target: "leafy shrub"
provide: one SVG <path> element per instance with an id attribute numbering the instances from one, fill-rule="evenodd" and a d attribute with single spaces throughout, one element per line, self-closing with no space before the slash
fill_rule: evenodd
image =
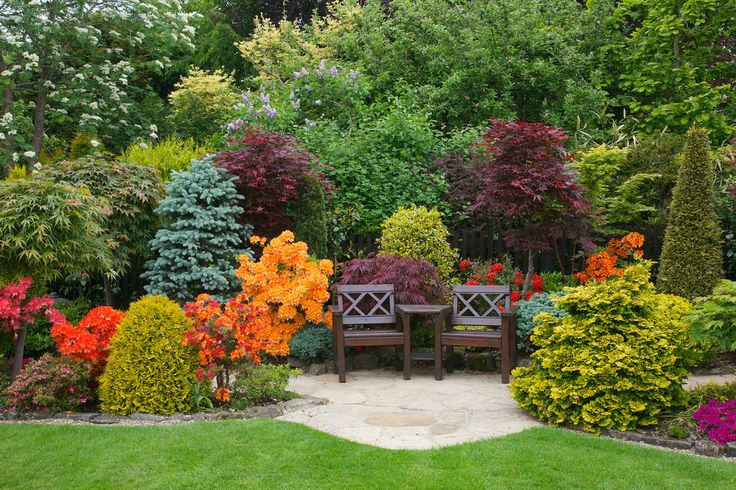
<path id="1" fill-rule="evenodd" d="M 108 346 L 119 324 L 124 317 L 124 313 L 107 306 L 100 306 L 89 311 L 87 315 L 75 325 L 68 321 L 55 323 L 51 329 L 51 334 L 55 340 L 57 349 L 62 354 L 80 360 L 85 360 L 99 367 L 104 366 L 108 356 Z"/>
<path id="2" fill-rule="evenodd" d="M 347 262 L 343 273 L 338 284 L 344 285 L 357 284 L 393 284 L 395 288 L 395 303 L 400 304 L 444 304 L 448 299 L 450 292 L 440 279 L 436 267 L 423 260 L 387 255 L 380 255 L 365 259 L 354 259 Z"/>
<path id="3" fill-rule="evenodd" d="M 298 331 L 297 331 L 289 342 L 290 351 L 291 355 L 307 363 L 320 362 L 333 357 L 333 341 L 331 328 L 324 324 L 318 324 L 308 323 Z"/>
<path id="4" fill-rule="evenodd" d="M 696 340 L 714 344 L 725 350 L 736 351 L 736 282 L 724 280 L 714 289 L 712 297 L 704 298 L 697 302 L 695 308 L 683 319 L 692 326 L 692 334 Z"/>
<path id="5" fill-rule="evenodd" d="M 193 300 L 197 295 L 205 292 L 218 297 L 228 296 L 240 289 L 234 270 L 238 255 L 249 252 L 245 246 L 252 227 L 237 223 L 243 209 L 237 205 L 239 198 L 232 179 L 224 170 L 216 168 L 207 161 L 194 161 L 188 171 L 176 173 L 168 185 L 166 198 L 161 201 L 156 211 L 164 224 L 150 244 L 156 257 L 146 263 L 146 272 L 141 276 L 150 282 L 144 289 L 150 294 L 162 294 L 183 302 Z"/>
<path id="6" fill-rule="evenodd" d="M 637 260 L 643 257 L 642 247 L 644 242 L 644 236 L 638 233 L 632 232 L 619 239 L 614 238 L 610 240 L 606 248 L 588 257 L 585 262 L 586 266 L 583 271 L 573 276 L 583 284 L 591 281 L 600 282 L 614 276 L 619 276 L 623 274 L 626 261 L 632 259 Z"/>
<path id="7" fill-rule="evenodd" d="M 690 405 L 696 407 L 708 402 L 710 400 L 716 400 L 722 402 L 730 400 L 736 400 L 736 381 L 720 383 L 711 382 L 697 385 L 687 391 L 690 398 Z"/>
<path id="8" fill-rule="evenodd" d="M 21 372 L 7 391 L 11 399 L 10 407 L 22 412 L 41 410 L 47 410 L 53 412 L 59 412 L 76 410 L 93 400 L 94 392 L 90 387 L 91 381 L 89 374 L 91 368 L 88 364 L 64 357 L 55 357 L 50 354 L 46 354 L 37 360 L 30 362 Z"/>
<path id="9" fill-rule="evenodd" d="M 40 285 L 63 276 L 111 270 L 112 258 L 104 236 L 104 227 L 107 211 L 103 201 L 90 195 L 89 191 L 54 182 L 42 182 L 35 179 L 24 179 L 11 182 L 0 181 L 0 269 L 6 273 L 18 273 L 31 276 Z"/>
<path id="10" fill-rule="evenodd" d="M 243 221 L 255 224 L 255 233 L 259 235 L 272 236 L 291 226 L 286 212 L 288 202 L 298 199 L 306 177 L 310 173 L 314 157 L 300 148 L 297 139 L 282 133 L 264 132 L 254 128 L 250 128 L 232 143 L 239 148 L 216 155 L 216 164 L 236 177 L 235 184 L 243 200 L 244 211 L 242 217 Z"/>
<path id="11" fill-rule="evenodd" d="M 423 206 L 413 206 L 406 208 L 400 208 L 389 218 L 382 223 L 382 232 L 379 242 L 379 253 L 424 260 L 432 264 L 436 267 L 440 277 L 444 282 L 449 282 L 453 278 L 455 265 L 458 259 L 458 253 L 457 249 L 452 248 L 448 240 L 449 233 L 442 221 L 442 214 L 435 209 L 429 210 Z"/>
<path id="12" fill-rule="evenodd" d="M 233 87 L 233 78 L 217 69 L 211 73 L 192 67 L 187 76 L 183 77 L 169 96 L 171 107 L 170 120 L 178 136 L 182 138 L 192 138 L 200 144 L 218 131 L 218 125 L 223 124 L 226 115 L 238 101 L 238 96 Z"/>
<path id="13" fill-rule="evenodd" d="M 697 423 L 699 430 L 708 431 L 710 439 L 720 445 L 724 445 L 729 442 L 736 441 L 736 400 L 733 399 L 723 402 L 715 400 L 711 400 L 701 406 L 693 414 L 693 418 Z"/>
<path id="14" fill-rule="evenodd" d="M 81 132 L 77 132 L 74 136 L 70 143 L 69 152 L 69 160 L 75 160 L 81 158 L 95 152 L 99 152 L 104 151 L 104 144 L 101 139 L 96 136 L 98 135 Z"/>
<path id="15" fill-rule="evenodd" d="M 299 370 L 293 370 L 287 365 L 276 365 L 263 363 L 254 366 L 250 366 L 239 371 L 234 382 L 233 408 L 246 408 L 255 404 L 286 399 L 288 395 L 286 389 L 290 377 L 299 374 Z"/>
<path id="16" fill-rule="evenodd" d="M 270 311 L 270 328 L 267 335 L 266 352 L 273 355 L 289 355 L 289 341 L 298 330 L 308 322 L 318 323 L 332 320 L 325 317 L 324 305 L 330 298 L 328 290 L 330 276 L 333 272 L 332 263 L 328 260 L 314 260 L 309 257 L 307 245 L 303 242 L 296 242 L 293 233 L 287 230 L 264 246 L 261 257 L 257 262 L 244 255 L 240 256 L 240 267 L 237 271 L 237 277 L 241 279 L 243 292 L 250 297 L 252 303 L 269 305 Z M 250 241 L 264 245 L 266 240 L 262 238 L 254 237 Z"/>
<path id="17" fill-rule="evenodd" d="M 133 303 L 120 324 L 110 344 L 110 353 L 104 373 L 100 378 L 99 390 L 102 411 L 126 416 L 136 412 L 146 413 L 171 414 L 191 411 L 193 404 L 189 383 L 194 383 L 194 372 L 198 365 L 197 352 L 182 343 L 185 332 L 191 329 L 192 323 L 174 301 L 161 296 L 147 296 Z"/>
<path id="18" fill-rule="evenodd" d="M 544 287 L 548 291 L 562 291 L 564 287 L 569 287 L 576 286 L 579 282 L 572 276 L 566 276 L 561 272 L 555 271 L 553 272 L 544 272 L 540 274 Z"/>
<path id="19" fill-rule="evenodd" d="M 307 175 L 304 180 L 304 184 L 299 197 L 293 204 L 289 214 L 294 224 L 294 233 L 297 240 L 307 243 L 311 255 L 318 258 L 328 258 L 327 219 L 324 184 L 321 178 L 315 175 Z"/>
<path id="20" fill-rule="evenodd" d="M 66 161 L 46 166 L 42 170 L 34 175 L 34 179 L 68 184 L 78 188 L 87 189 L 92 195 L 105 200 L 109 213 L 103 226 L 109 247 L 112 251 L 113 265 L 111 271 L 116 275 L 123 274 L 130 266 L 134 256 L 146 256 L 149 252 L 148 243 L 153 236 L 158 225 L 154 210 L 164 192 L 163 184 L 153 168 L 134 164 L 119 162 L 103 157 L 87 157 L 71 161 Z"/>
<path id="21" fill-rule="evenodd" d="M 723 256 L 721 246 L 721 231 L 715 207 L 715 169 L 710 150 L 710 143 L 707 133 L 701 129 L 691 129 L 687 134 L 687 141 L 677 183 L 673 192 L 673 197 L 661 255 L 657 287 L 662 292 L 675 294 L 691 299 L 710 295 L 722 277 Z"/>
<path id="22" fill-rule="evenodd" d="M 118 158 L 118 160 L 135 164 L 154 167 L 158 170 L 162 180 L 168 182 L 171 178 L 172 172 L 188 170 L 191 161 L 200 159 L 212 151 L 210 147 L 198 145 L 193 138 L 181 139 L 171 136 L 157 143 L 147 142 L 141 142 L 130 145 Z"/>
<path id="23" fill-rule="evenodd" d="M 554 300 L 565 295 L 563 290 L 558 292 L 547 292 L 533 295 L 530 299 L 520 302 L 517 312 L 517 344 L 518 348 L 530 353 L 534 351 L 534 347 L 530 339 L 535 328 L 543 323 L 540 321 L 534 321 L 538 314 L 543 313 L 549 313 L 555 318 L 561 318 L 568 314 L 557 308 Z"/>
<path id="24" fill-rule="evenodd" d="M 542 323 L 530 338 L 538 350 L 532 354 L 533 364 L 527 368 L 516 368 L 511 390 L 519 405 L 537 417 L 555 424 L 578 426 L 593 432 L 612 428 L 623 430 L 657 424 L 657 419 L 664 411 L 683 407 L 687 402 L 687 396 L 681 384 L 689 369 L 699 361 L 689 342 L 689 328 L 680 318 L 692 308 L 687 300 L 675 296 L 655 294 L 647 263 L 629 267 L 622 275 L 600 283 L 593 282 L 567 290 L 568 294 L 557 300 L 556 307 L 568 315 L 556 318 L 552 314 L 542 313 L 539 318 Z"/>

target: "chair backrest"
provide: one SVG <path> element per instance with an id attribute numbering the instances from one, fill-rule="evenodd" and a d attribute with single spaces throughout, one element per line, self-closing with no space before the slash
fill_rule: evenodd
<path id="1" fill-rule="evenodd" d="M 459 285 L 453 287 L 453 301 L 452 324 L 457 325 L 501 326 L 501 311 L 510 311 L 510 286 L 483 286 Z"/>
<path id="2" fill-rule="evenodd" d="M 394 286 L 390 284 L 368 284 L 364 285 L 337 285 L 337 297 L 338 307 L 343 311 L 343 325 L 392 324 L 396 322 L 394 294 Z"/>

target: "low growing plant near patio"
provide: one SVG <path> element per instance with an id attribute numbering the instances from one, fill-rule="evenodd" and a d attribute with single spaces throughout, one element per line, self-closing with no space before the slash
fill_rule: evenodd
<path id="1" fill-rule="evenodd" d="M 696 363 L 698 356 L 689 339 L 689 327 L 680 318 L 692 308 L 687 300 L 675 296 L 656 294 L 650 280 L 650 273 L 648 264 L 638 264 L 625 270 L 622 275 L 600 283 L 593 282 L 568 290 L 568 294 L 557 301 L 557 307 L 568 315 L 558 319 L 547 312 L 540 315 L 541 325 L 535 328 L 532 342 L 540 348 L 533 355 L 532 367 L 516 369 L 512 392 L 519 405 L 537 417 L 553 424 L 568 425 L 594 432 L 604 429 L 630 430 L 638 427 L 656 425 L 663 411 L 682 409 L 687 404 L 687 396 L 681 385 L 682 380 Z"/>
<path id="2" fill-rule="evenodd" d="M 175 302 L 162 296 L 147 296 L 132 304 L 112 339 L 110 346 L 110 355 L 104 372 L 100 379 L 100 397 L 102 411 L 126 416 L 136 412 L 163 414 L 184 413 L 190 411 L 193 406 L 189 383 L 194 383 L 194 372 L 198 365 L 197 355 L 194 349 L 181 343 L 185 332 L 191 329 L 192 323 Z"/>
<path id="3" fill-rule="evenodd" d="M 287 385 L 290 377 L 300 374 L 301 371 L 292 369 L 287 365 L 276 365 L 263 363 L 257 365 L 245 366 L 239 370 L 234 385 L 233 400 L 232 404 L 234 408 L 242 409 L 256 404 L 281 400 L 288 398 Z"/>
<path id="4" fill-rule="evenodd" d="M 557 318 L 565 317 L 567 313 L 556 307 L 556 300 L 566 294 L 563 290 L 562 292 L 542 293 L 532 296 L 529 300 L 520 302 L 517 312 L 517 347 L 527 352 L 532 352 L 534 349 L 531 339 L 534 328 L 539 326 L 543 322 L 536 317 L 541 313 L 548 313 Z"/>
<path id="5" fill-rule="evenodd" d="M 693 418 L 698 424 L 698 428 L 707 432 L 710 439 L 720 445 L 723 445 L 729 442 L 736 441 L 736 400 L 732 399 L 724 402 L 712 400 L 700 406 L 697 411 L 693 414 Z"/>
<path id="6" fill-rule="evenodd" d="M 331 329 L 326 324 L 317 324 L 307 323 L 304 327 L 299 330 L 292 338 L 289 343 L 291 355 L 307 363 L 320 362 L 333 357 L 333 342 Z"/>

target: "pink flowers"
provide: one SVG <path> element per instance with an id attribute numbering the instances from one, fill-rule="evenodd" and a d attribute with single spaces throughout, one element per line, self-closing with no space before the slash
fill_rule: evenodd
<path id="1" fill-rule="evenodd" d="M 710 401 L 700 406 L 697 411 L 693 414 L 693 418 L 698 424 L 699 429 L 707 431 L 710 439 L 720 445 L 724 445 L 729 442 L 736 441 L 736 400 L 731 400 L 722 402 L 712 399 Z"/>

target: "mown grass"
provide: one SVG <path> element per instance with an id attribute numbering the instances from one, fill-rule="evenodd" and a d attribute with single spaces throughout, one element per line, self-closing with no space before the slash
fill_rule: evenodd
<path id="1" fill-rule="evenodd" d="M 350 442 L 292 423 L 268 420 L 199 423 L 173 426 L 105 427 L 77 425 L 0 424 L 0 485 L 4 488 L 266 488 L 508 488 L 623 489 L 660 488 L 686 489 L 734 488 L 736 484 L 736 464 L 632 445 L 556 429 L 538 428 L 501 438 L 426 451 L 388 450 Z"/>

